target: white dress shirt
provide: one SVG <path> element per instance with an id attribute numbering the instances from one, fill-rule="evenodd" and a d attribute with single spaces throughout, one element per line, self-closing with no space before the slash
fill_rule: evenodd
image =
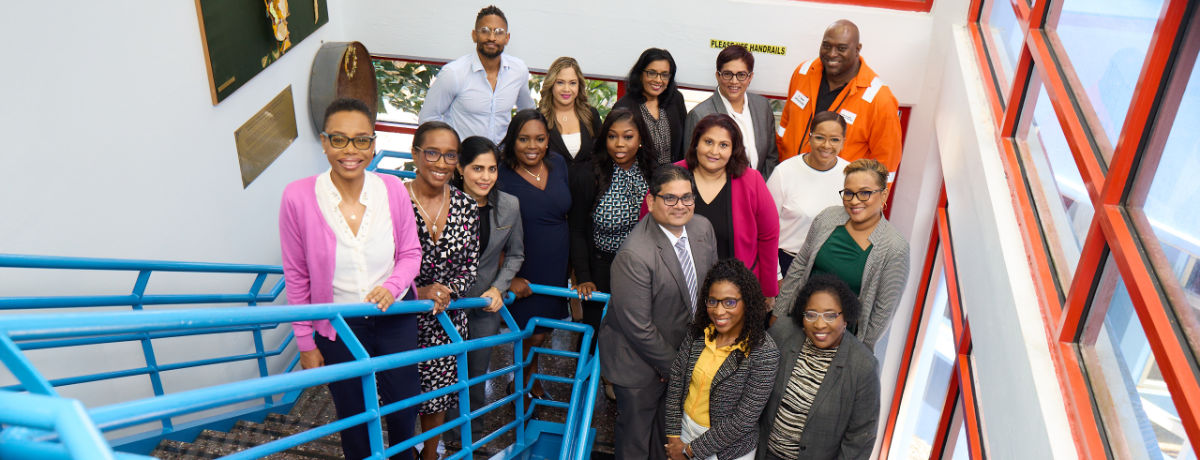
<path id="1" fill-rule="evenodd" d="M 729 101 L 722 94 L 719 89 L 716 94 L 719 99 L 723 103 L 726 110 L 738 126 L 742 135 L 746 155 L 749 160 L 749 169 L 757 169 L 758 153 L 756 146 L 752 116 L 749 107 L 748 98 L 743 97 L 743 104 L 741 113 L 736 112 Z"/>
<path id="2" fill-rule="evenodd" d="M 429 121 L 442 121 L 451 125 L 461 138 L 476 135 L 483 136 L 499 144 L 504 136 L 511 118 L 512 108 L 525 109 L 535 107 L 528 88 L 529 72 L 524 62 L 517 58 L 502 53 L 495 90 L 487 80 L 487 73 L 476 53 L 471 53 L 448 63 L 443 67 L 429 88 L 418 117 L 418 123 Z"/>
<path id="3" fill-rule="evenodd" d="M 333 232 L 336 240 L 335 267 L 333 274 L 333 303 L 361 303 L 372 289 L 383 284 L 393 273 L 395 261 L 395 241 L 388 194 L 383 180 L 375 174 L 367 174 L 358 201 L 366 206 L 357 235 L 352 232 L 344 216 L 338 207 L 342 197 L 330 178 L 330 170 L 317 177 L 315 187 L 316 197 L 322 216 Z"/>

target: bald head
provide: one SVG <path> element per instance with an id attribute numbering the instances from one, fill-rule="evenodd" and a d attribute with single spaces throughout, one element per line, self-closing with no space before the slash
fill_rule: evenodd
<path id="1" fill-rule="evenodd" d="M 831 85 L 841 86 L 857 75 L 859 68 L 859 53 L 861 46 L 858 27 L 849 20 L 843 19 L 836 21 L 827 28 L 822 39 L 819 56 L 823 66 L 824 75 Z"/>

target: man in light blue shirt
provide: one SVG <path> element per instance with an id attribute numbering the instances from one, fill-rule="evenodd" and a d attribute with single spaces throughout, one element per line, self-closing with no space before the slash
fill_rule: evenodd
<path id="1" fill-rule="evenodd" d="M 418 117 L 418 122 L 443 121 L 453 126 L 461 138 L 476 135 L 483 136 L 499 144 L 504 136 L 511 118 L 512 108 L 524 109 L 535 107 L 528 87 L 529 73 L 524 61 L 502 53 L 510 37 L 506 19 L 502 11 L 494 6 L 487 6 L 479 12 L 471 36 L 476 45 L 476 52 L 456 59 L 443 67 L 429 89 Z"/>

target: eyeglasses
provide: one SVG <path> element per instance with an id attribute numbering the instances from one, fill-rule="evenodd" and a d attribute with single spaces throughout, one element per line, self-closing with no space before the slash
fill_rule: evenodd
<path id="1" fill-rule="evenodd" d="M 431 163 L 435 163 L 440 159 L 444 159 L 446 164 L 453 165 L 458 163 L 459 154 L 453 151 L 441 152 L 436 150 L 413 147 L 414 152 L 422 152 L 427 162 Z"/>
<path id="2" fill-rule="evenodd" d="M 710 297 L 704 300 L 708 309 L 715 309 L 718 305 L 723 306 L 727 310 L 735 308 L 742 299 L 740 298 L 734 298 L 718 299 Z"/>
<path id="3" fill-rule="evenodd" d="M 837 191 L 843 201 L 850 201 L 854 197 L 863 202 L 867 201 L 876 193 L 882 192 L 886 189 L 871 190 L 867 190 L 855 192 L 847 189 Z"/>
<path id="4" fill-rule="evenodd" d="M 825 323 L 832 324 L 841 314 L 841 312 L 827 312 L 821 313 L 814 311 L 804 311 L 804 318 L 806 322 L 816 322 L 818 318 L 823 319 Z"/>
<path id="5" fill-rule="evenodd" d="M 668 206 L 674 206 L 681 202 L 685 206 L 694 206 L 696 197 L 695 194 L 689 193 L 682 196 L 678 196 L 670 194 L 663 194 L 655 195 L 663 200 L 664 204 Z"/>
<path id="6" fill-rule="evenodd" d="M 657 72 L 653 70 L 646 69 L 642 72 L 648 80 L 654 80 L 669 81 L 671 76 L 671 72 Z"/>
<path id="7" fill-rule="evenodd" d="M 498 28 L 492 29 L 486 26 L 482 26 L 475 30 L 476 33 L 483 36 L 504 36 L 508 31 L 504 28 Z"/>
<path id="8" fill-rule="evenodd" d="M 839 137 L 826 137 L 822 135 L 814 134 L 810 133 L 811 143 L 818 143 L 823 144 L 827 142 L 834 144 L 840 144 L 843 142 L 843 138 Z"/>
<path id="9" fill-rule="evenodd" d="M 724 80 L 729 81 L 735 78 L 739 81 L 744 81 L 750 76 L 750 72 L 742 71 L 736 73 L 729 71 L 722 71 L 718 73 L 720 78 Z"/>
<path id="10" fill-rule="evenodd" d="M 322 131 L 321 135 L 327 138 L 333 148 L 340 149 L 346 148 L 352 141 L 355 148 L 359 150 L 366 150 L 371 148 L 377 136 L 363 136 L 351 137 L 340 134 L 332 134 Z"/>

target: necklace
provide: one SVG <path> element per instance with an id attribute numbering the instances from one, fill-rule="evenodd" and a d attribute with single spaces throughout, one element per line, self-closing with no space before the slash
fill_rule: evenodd
<path id="1" fill-rule="evenodd" d="M 535 181 L 541 182 L 542 180 L 542 176 L 541 174 L 537 174 L 527 168 L 523 165 L 521 165 L 521 168 L 527 173 L 532 176 L 537 180 Z"/>
<path id="2" fill-rule="evenodd" d="M 349 220 L 354 221 L 358 219 L 358 217 L 355 211 L 351 209 L 350 213 Z M 339 203 L 339 209 L 342 209 L 343 212 L 346 212 L 344 208 L 346 205 L 345 201 L 341 203 Z M 351 204 L 350 207 L 353 208 L 353 204 Z"/>
<path id="3" fill-rule="evenodd" d="M 429 227 L 431 236 L 438 234 L 438 228 L 437 223 L 442 214 L 445 202 L 448 197 L 448 188 L 443 186 L 443 198 L 438 207 L 438 214 L 432 219 L 429 218 L 429 214 L 424 208 L 422 204 L 413 191 L 413 188 L 411 182 L 406 184 L 413 201 L 417 206 L 419 211 Z"/>

